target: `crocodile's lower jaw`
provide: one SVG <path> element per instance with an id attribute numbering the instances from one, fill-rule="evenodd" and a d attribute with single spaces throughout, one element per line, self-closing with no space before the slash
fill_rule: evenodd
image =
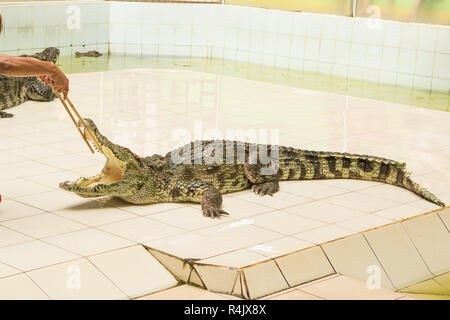
<path id="1" fill-rule="evenodd" d="M 94 176 L 90 177 L 81 177 L 73 182 L 67 181 L 60 184 L 60 187 L 65 190 L 73 192 L 83 196 L 88 196 L 92 192 L 92 196 L 96 196 L 95 187 L 100 186 L 107 186 L 121 181 L 126 170 L 126 163 L 118 159 L 111 150 L 111 149 L 103 145 L 98 145 L 94 148 L 106 157 L 106 162 L 101 172 Z M 91 142 L 90 135 L 85 135 L 90 143 Z"/>

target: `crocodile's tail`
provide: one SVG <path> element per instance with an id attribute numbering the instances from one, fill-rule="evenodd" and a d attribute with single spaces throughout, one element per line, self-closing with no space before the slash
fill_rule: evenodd
<path id="1" fill-rule="evenodd" d="M 417 194 L 427 200 L 432 202 L 433 203 L 442 207 L 445 207 L 445 203 L 440 200 L 432 193 L 414 181 L 409 177 L 410 173 L 408 172 L 404 172 L 405 177 L 403 179 L 401 186 Z"/>
<path id="2" fill-rule="evenodd" d="M 280 180 L 294 180 L 298 179 L 302 180 L 315 179 L 356 179 L 381 182 L 406 188 L 427 200 L 443 207 L 446 205 L 429 191 L 411 179 L 409 172 L 405 170 L 406 164 L 389 159 L 372 156 L 344 153 L 307 151 L 290 148 L 281 148 L 279 161 L 281 171 Z"/>

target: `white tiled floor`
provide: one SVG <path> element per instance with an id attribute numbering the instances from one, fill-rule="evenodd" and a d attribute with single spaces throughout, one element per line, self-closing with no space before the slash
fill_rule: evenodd
<path id="1" fill-rule="evenodd" d="M 51 299 L 95 299 L 100 297 L 103 299 L 125 299 L 128 297 L 118 288 L 93 265 L 85 259 L 81 259 L 65 263 L 59 264 L 26 273 Z M 75 278 L 72 280 L 71 276 L 75 276 L 80 274 L 79 283 Z"/>
<path id="2" fill-rule="evenodd" d="M 99 269 L 128 296 L 134 298 L 150 292 L 154 292 L 162 290 L 172 286 L 176 286 L 177 282 L 171 274 L 154 258 L 141 246 L 134 246 L 132 247 L 104 253 L 90 257 L 89 260 Z"/>
<path id="3" fill-rule="evenodd" d="M 407 297 L 403 294 L 384 289 L 368 289 L 365 282 L 341 275 L 332 275 L 309 283 L 286 290 L 261 298 L 263 300 L 347 300 L 389 300 L 406 299 Z"/>
<path id="4" fill-rule="evenodd" d="M 271 197 L 260 197 L 246 191 L 224 196 L 224 207 L 231 215 L 218 220 L 204 218 L 197 204 L 164 204 L 136 206 L 114 199 L 85 199 L 58 189 L 58 182 L 98 173 L 104 161 L 101 155 L 91 155 L 59 102 L 55 101 L 48 103 L 29 102 L 10 110 L 16 116 L 11 119 L 1 119 L 0 164 L 0 283 L 19 283 L 26 288 L 36 288 L 40 281 L 46 282 L 62 263 L 81 260 L 98 280 L 90 261 L 90 256 L 122 251 L 141 243 L 184 258 L 207 258 L 236 251 L 252 253 L 260 257 L 275 257 L 320 243 L 430 211 L 438 207 L 401 188 L 366 181 L 346 180 L 281 182 L 281 191 Z M 106 137 L 142 155 L 163 154 L 180 144 L 180 139 L 171 139 L 176 130 L 185 130 L 192 140 L 200 122 L 203 132 L 216 128 L 224 133 L 227 128 L 280 129 L 279 143 L 304 148 L 365 153 L 406 161 L 414 176 L 433 192 L 449 202 L 450 178 L 450 113 L 422 109 L 390 103 L 336 95 L 202 73 L 142 69 L 123 71 L 71 75 L 71 99 L 81 114 L 92 118 Z M 44 291 L 34 296 L 44 298 L 57 296 L 58 288 L 38 285 Z M 114 297 L 124 297 L 136 288 L 121 288 Z M 16 271 L 29 272 L 29 277 L 13 275 Z M 116 271 L 109 270 L 113 284 Z M 313 293 L 301 293 L 308 297 Z"/>
<path id="5" fill-rule="evenodd" d="M 54 214 L 48 213 L 42 213 L 44 214 L 33 215 L 33 216 L 10 220 L 0 223 L 4 226 L 13 230 L 17 230 L 34 238 L 40 238 L 47 237 L 63 233 L 74 231 L 85 228 L 85 226 L 72 220 L 64 218 Z"/>
<path id="6" fill-rule="evenodd" d="M 297 287 L 298 289 L 309 294 L 326 299 L 333 300 L 348 300 L 346 299 L 355 300 L 370 300 L 374 299 L 379 300 L 391 300 L 403 298 L 405 295 L 385 289 L 375 289 L 371 290 L 367 288 L 366 283 L 341 275 Z"/>
<path id="7" fill-rule="evenodd" d="M 45 241 L 54 245 L 76 253 L 80 255 L 86 256 L 116 249 L 127 247 L 132 245 L 135 243 L 117 236 L 92 228 L 87 228 L 85 229 L 50 237 L 44 239 Z"/>

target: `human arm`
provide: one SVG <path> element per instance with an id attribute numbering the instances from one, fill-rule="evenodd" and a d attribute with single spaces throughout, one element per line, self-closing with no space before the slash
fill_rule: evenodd
<path id="1" fill-rule="evenodd" d="M 37 76 L 45 83 L 52 86 L 55 91 L 62 93 L 66 100 L 69 89 L 69 80 L 59 68 L 54 63 L 39 60 L 34 58 L 24 57 L 19 57 L 1 54 L 0 55 L 0 74 L 19 77 L 33 76 Z"/>

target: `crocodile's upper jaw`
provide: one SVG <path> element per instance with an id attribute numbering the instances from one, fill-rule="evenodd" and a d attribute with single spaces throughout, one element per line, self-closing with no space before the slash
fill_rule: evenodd
<path id="1" fill-rule="evenodd" d="M 95 191 L 100 188 L 105 188 L 105 187 L 121 181 L 126 170 L 126 163 L 117 158 L 108 147 L 102 146 L 101 153 L 106 157 L 106 162 L 102 170 L 97 175 L 90 177 L 79 177 L 76 181 L 72 182 L 67 181 L 60 184 L 60 187 L 68 191 L 74 192 L 80 195 L 100 196 Z"/>
<path id="2" fill-rule="evenodd" d="M 114 190 L 113 186 L 117 186 L 128 171 L 136 170 L 136 163 L 133 163 L 137 156 L 127 149 L 114 144 L 100 134 L 94 123 L 89 119 L 85 119 L 84 135 L 97 151 L 102 153 L 106 157 L 106 162 L 102 170 L 97 175 L 90 177 L 81 177 L 74 181 L 66 181 L 59 184 L 60 188 L 77 194 L 84 197 L 95 197 L 112 194 Z M 95 137 L 98 143 L 94 143 L 92 136 Z M 79 122 L 80 127 L 83 125 Z"/>

